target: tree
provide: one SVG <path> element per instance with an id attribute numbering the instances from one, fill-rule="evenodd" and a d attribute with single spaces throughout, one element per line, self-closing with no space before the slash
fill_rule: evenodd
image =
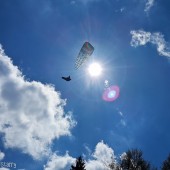
<path id="1" fill-rule="evenodd" d="M 120 166 L 118 164 L 112 163 L 110 164 L 109 165 L 109 170 L 121 170 Z"/>
<path id="2" fill-rule="evenodd" d="M 71 169 L 69 170 L 86 170 L 85 167 L 85 162 L 81 156 L 79 156 L 76 160 L 76 165 L 74 166 L 75 165 L 71 165 Z"/>
<path id="3" fill-rule="evenodd" d="M 112 157 L 111 159 L 112 159 L 110 164 L 107 165 L 109 166 L 107 166 L 109 170 L 121 170 L 120 166 L 115 159 L 115 158 Z"/>
<path id="4" fill-rule="evenodd" d="M 163 162 L 162 167 L 161 169 L 164 170 L 170 170 L 170 153 L 169 155 L 165 161 Z"/>
<path id="5" fill-rule="evenodd" d="M 150 166 L 149 162 L 145 161 L 142 156 L 143 154 L 141 150 L 133 149 L 132 150 L 128 150 L 120 162 L 120 166 L 122 169 L 123 170 L 149 170 L 151 169 Z"/>

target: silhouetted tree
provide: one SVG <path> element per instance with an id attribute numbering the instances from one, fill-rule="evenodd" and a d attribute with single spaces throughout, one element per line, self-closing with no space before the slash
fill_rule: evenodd
<path id="1" fill-rule="evenodd" d="M 111 170 L 121 170 L 120 166 L 118 164 L 112 163 L 110 164 L 109 165 L 108 169 Z"/>
<path id="2" fill-rule="evenodd" d="M 85 162 L 81 156 L 79 156 L 76 160 L 76 165 L 74 166 L 75 165 L 71 165 L 71 169 L 69 170 L 86 170 L 85 167 Z"/>
<path id="3" fill-rule="evenodd" d="M 142 156 L 143 154 L 141 150 L 133 149 L 132 150 L 128 150 L 126 153 L 126 157 L 125 155 L 124 157 L 120 162 L 120 166 L 122 169 L 123 170 L 149 170 L 151 169 L 150 166 L 149 162 L 145 161 Z"/>
<path id="4" fill-rule="evenodd" d="M 110 170 L 121 170 L 119 163 L 115 160 L 116 159 L 112 157 L 111 159 L 112 159 L 111 163 L 107 165 L 107 168 Z"/>
<path id="5" fill-rule="evenodd" d="M 170 170 L 170 153 L 169 155 L 165 161 L 163 162 L 162 167 L 161 169 L 164 170 Z"/>

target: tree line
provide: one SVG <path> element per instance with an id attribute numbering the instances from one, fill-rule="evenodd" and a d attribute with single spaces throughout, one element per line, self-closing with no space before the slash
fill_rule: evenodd
<path id="1" fill-rule="evenodd" d="M 148 161 L 143 158 L 143 154 L 141 150 L 135 149 L 133 149 L 129 150 L 123 154 L 121 156 L 119 160 L 117 161 L 113 158 L 110 164 L 104 164 L 105 168 L 105 169 L 102 170 L 158 170 L 158 168 L 152 166 Z M 76 160 L 75 165 L 71 165 L 71 169 L 69 170 L 86 170 L 86 163 L 82 156 L 79 156 Z M 163 170 L 170 170 L 170 153 L 169 155 L 165 161 L 163 161 L 163 162 L 160 169 Z"/>

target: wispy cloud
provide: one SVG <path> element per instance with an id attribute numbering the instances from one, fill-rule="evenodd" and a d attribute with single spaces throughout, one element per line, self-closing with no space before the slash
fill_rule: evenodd
<path id="1" fill-rule="evenodd" d="M 150 8 L 154 5 L 155 0 L 147 0 L 147 3 L 146 3 L 144 11 L 147 12 L 151 9 Z"/>
<path id="2" fill-rule="evenodd" d="M 120 10 L 120 12 L 123 12 L 125 9 L 125 7 L 122 7 Z"/>
<path id="3" fill-rule="evenodd" d="M 86 4 L 92 2 L 99 2 L 101 0 L 76 0 L 83 3 L 84 4 Z"/>
<path id="4" fill-rule="evenodd" d="M 170 57 L 170 47 L 166 44 L 169 44 L 165 41 L 164 36 L 164 35 L 159 32 L 152 33 L 141 30 L 134 30 L 130 32 L 132 36 L 132 39 L 130 44 L 135 47 L 149 43 L 156 45 L 157 50 L 159 54 L 163 56 Z"/>
<path id="5" fill-rule="evenodd" d="M 70 2 L 72 5 L 76 3 L 77 2 L 73 0 Z"/>
<path id="6" fill-rule="evenodd" d="M 119 114 L 121 118 L 120 123 L 122 126 L 126 126 L 127 124 L 125 120 L 123 112 L 122 112 L 117 109 L 118 110 L 118 114 Z"/>
<path id="7" fill-rule="evenodd" d="M 87 152 L 88 156 L 91 155 L 92 151 L 91 150 L 87 144 L 84 144 L 84 146 Z"/>
<path id="8" fill-rule="evenodd" d="M 126 126 L 126 121 L 123 119 L 120 120 L 121 124 L 121 125 Z"/>
<path id="9" fill-rule="evenodd" d="M 123 113 L 120 111 L 118 111 L 118 114 L 122 117 L 123 117 Z"/>
<path id="10" fill-rule="evenodd" d="M 86 165 L 85 169 L 86 168 L 88 170 L 102 170 L 107 168 L 107 165 L 111 163 L 115 157 L 113 149 L 111 148 L 102 141 L 96 145 L 94 153 L 92 153 L 92 159 L 86 160 L 85 159 Z M 75 163 L 75 158 L 71 157 L 67 152 L 64 156 L 57 156 L 57 155 L 55 152 L 47 163 L 48 164 L 44 166 L 44 170 L 62 170 L 69 169 L 73 163 L 74 165 Z"/>
<path id="11" fill-rule="evenodd" d="M 72 118 L 71 113 L 69 114 L 64 113 L 64 106 L 66 105 L 66 101 L 60 98 L 60 93 L 56 91 L 52 85 L 45 85 L 39 82 L 26 80 L 17 66 L 14 66 L 10 58 L 4 54 L 2 47 L 0 45 L 0 114 L 0 133 L 3 133 L 4 137 L 4 143 L 5 147 L 10 148 L 17 148 L 21 149 L 21 151 L 30 155 L 35 159 L 40 159 L 41 157 L 50 153 L 50 145 L 53 139 L 58 138 L 64 135 L 71 135 L 70 129 L 76 124 Z"/>

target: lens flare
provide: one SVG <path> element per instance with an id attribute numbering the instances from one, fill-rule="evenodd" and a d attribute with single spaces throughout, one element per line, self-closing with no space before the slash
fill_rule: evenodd
<path id="1" fill-rule="evenodd" d="M 119 93 L 120 91 L 118 86 L 111 86 L 105 90 L 102 97 L 103 99 L 104 100 L 110 102 L 114 101 L 115 100 L 119 97 Z"/>

